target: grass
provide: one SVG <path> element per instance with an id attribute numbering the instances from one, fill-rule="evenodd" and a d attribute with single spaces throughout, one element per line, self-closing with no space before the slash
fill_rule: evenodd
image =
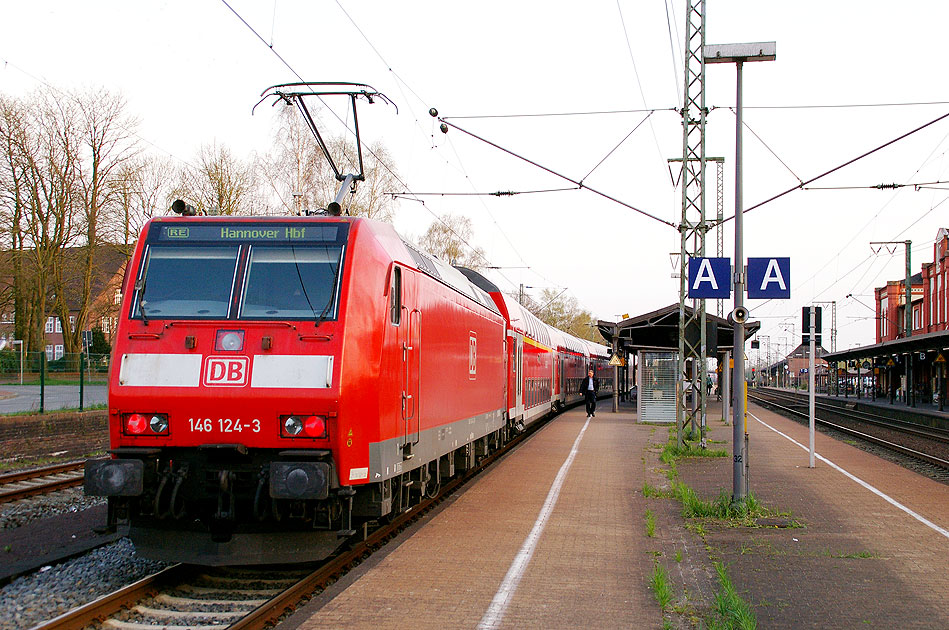
<path id="1" fill-rule="evenodd" d="M 666 569 L 657 561 L 654 566 L 654 570 L 650 583 L 654 596 L 662 611 L 666 611 L 673 599 L 674 595 L 671 587 Z"/>
<path id="2" fill-rule="evenodd" d="M 642 492 L 643 496 L 647 498 L 670 498 L 672 495 L 669 493 L 653 486 L 647 482 L 643 482 Z"/>
<path id="3" fill-rule="evenodd" d="M 48 456 L 32 458 L 26 457 L 14 460 L 0 462 L 0 473 L 20 470 L 29 468 L 40 467 L 73 461 L 90 459 L 102 456 L 106 451 L 95 451 L 97 452 L 88 453 L 78 457 L 74 455 L 49 457 Z"/>
<path id="4" fill-rule="evenodd" d="M 45 408 L 42 414 L 36 409 L 19 411 L 0 414 L 0 417 L 15 416 L 37 415 L 47 415 L 55 413 L 62 413 L 86 411 L 101 410 L 109 408 L 106 403 L 97 403 L 95 404 L 85 404 L 81 410 L 77 407 L 70 407 L 54 409 Z"/>
<path id="5" fill-rule="evenodd" d="M 646 526 L 646 533 L 647 537 L 655 537 L 656 521 L 655 514 L 651 510 L 647 509 L 645 514 Z"/>
<path id="6" fill-rule="evenodd" d="M 68 379 L 46 378 L 44 386 L 60 385 L 75 386 L 78 390 L 79 382 L 77 379 Z M 108 380 L 84 380 L 84 386 L 95 385 L 108 385 Z M 24 379 L 23 386 L 36 386 L 41 384 L 39 378 L 31 378 L 29 379 Z M 18 380 L 14 382 L 0 384 L 0 387 L 18 387 L 21 385 Z"/>
<path id="7" fill-rule="evenodd" d="M 844 559 L 870 559 L 880 557 L 876 554 L 869 551 L 860 551 L 858 552 L 849 553 L 841 552 L 827 552 L 827 556 L 831 558 Z"/>
<path id="8" fill-rule="evenodd" d="M 715 610 L 716 618 L 710 619 L 709 628 L 713 630 L 755 630 L 757 626 L 756 617 L 749 604 L 740 597 L 727 575 L 725 567 L 721 562 L 714 563 L 719 583 L 720 590 L 715 594 Z"/>

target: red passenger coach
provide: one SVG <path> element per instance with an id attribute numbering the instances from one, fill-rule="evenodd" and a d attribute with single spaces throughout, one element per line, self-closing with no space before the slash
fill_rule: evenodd
<path id="1" fill-rule="evenodd" d="M 600 394 L 605 395 L 612 392 L 613 386 L 609 365 L 608 350 L 605 346 L 581 339 L 545 324 L 515 300 L 501 292 L 498 287 L 474 270 L 459 268 L 471 281 L 491 296 L 508 323 L 508 414 L 515 426 L 523 426 L 547 414 L 552 410 L 576 404 L 584 399 L 579 386 L 589 369 L 593 369 L 600 380 Z"/>
<path id="2" fill-rule="evenodd" d="M 302 561 L 326 557 L 360 523 L 406 509 L 414 499 L 434 492 L 443 478 L 475 465 L 477 457 L 506 437 L 509 404 L 505 401 L 507 324 L 493 299 L 456 270 L 410 247 L 386 224 L 356 218 L 163 218 L 152 220 L 143 231 L 126 279 L 109 394 L 111 459 L 87 462 L 86 493 L 109 498 L 111 523 L 127 523 L 139 553 L 152 558 L 206 564 L 228 564 Z"/>

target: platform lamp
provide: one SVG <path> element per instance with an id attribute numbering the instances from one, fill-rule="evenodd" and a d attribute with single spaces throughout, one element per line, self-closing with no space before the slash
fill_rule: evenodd
<path id="1" fill-rule="evenodd" d="M 746 469 L 747 463 L 745 419 L 744 326 L 747 310 L 743 305 L 744 277 L 743 236 L 742 163 L 742 71 L 744 62 L 771 61 L 776 58 L 776 42 L 771 42 L 707 45 L 703 49 L 703 63 L 735 63 L 737 71 L 735 167 L 736 171 L 735 208 L 735 247 L 734 270 L 733 350 L 734 364 L 732 381 L 734 385 L 733 392 L 733 502 L 741 501 L 747 495 Z"/>

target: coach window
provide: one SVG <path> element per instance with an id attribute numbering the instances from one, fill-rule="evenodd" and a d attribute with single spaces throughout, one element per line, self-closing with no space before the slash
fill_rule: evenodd
<path id="1" fill-rule="evenodd" d="M 401 292 L 401 268 L 394 266 L 392 285 L 390 293 L 390 322 L 395 325 L 400 325 L 402 307 Z"/>

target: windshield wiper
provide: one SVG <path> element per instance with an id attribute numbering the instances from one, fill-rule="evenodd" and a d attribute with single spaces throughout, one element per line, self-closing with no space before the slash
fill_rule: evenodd
<path id="1" fill-rule="evenodd" d="M 143 296 L 146 285 L 146 280 L 144 276 L 138 280 L 135 285 L 136 297 L 136 304 L 141 315 L 144 325 L 148 326 L 148 321 L 145 309 L 145 304 Z"/>
<path id="2" fill-rule="evenodd" d="M 341 268 L 343 252 L 341 248 L 340 252 L 340 256 L 335 267 L 333 280 L 331 287 L 330 297 L 327 303 L 315 324 L 316 328 L 323 322 L 335 302 L 337 290 L 337 284 Z"/>

